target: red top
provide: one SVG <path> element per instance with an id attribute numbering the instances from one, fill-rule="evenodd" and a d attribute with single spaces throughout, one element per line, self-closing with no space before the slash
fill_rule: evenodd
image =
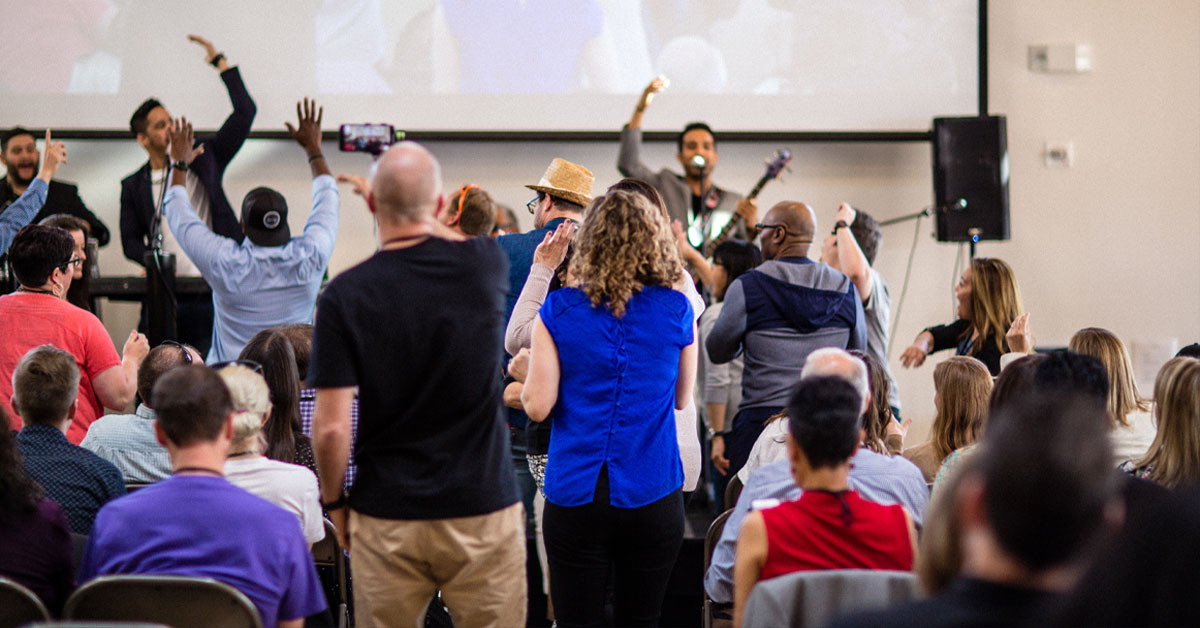
<path id="1" fill-rule="evenodd" d="M 840 494 L 816 490 L 803 492 L 799 498 L 761 512 L 765 525 L 768 545 L 767 556 L 760 573 L 762 580 L 798 571 L 853 569 L 912 570 L 914 555 L 904 512 L 900 505 L 882 505 L 862 499 L 855 491 L 849 490 Z"/>
<path id="2" fill-rule="evenodd" d="M 0 297 L 0 405 L 9 413 L 12 429 L 19 430 L 23 424 L 21 418 L 12 411 L 10 400 L 13 392 L 12 375 L 18 363 L 28 350 L 46 343 L 73 354 L 81 374 L 78 391 L 76 412 L 66 435 L 69 441 L 77 445 L 86 434 L 89 425 L 105 412 L 92 386 L 93 379 L 107 369 L 121 364 L 121 359 L 106 329 L 96 316 L 52 295 L 20 292 Z"/>

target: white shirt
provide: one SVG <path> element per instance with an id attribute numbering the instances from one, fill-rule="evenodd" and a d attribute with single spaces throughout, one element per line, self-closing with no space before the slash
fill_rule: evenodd
<path id="1" fill-rule="evenodd" d="M 163 250 L 175 254 L 176 264 L 176 276 L 200 277 L 201 273 L 183 250 L 172 233 L 167 220 L 163 219 L 160 224 L 163 238 Z M 207 194 L 198 176 L 189 170 L 186 175 L 186 184 L 187 194 L 193 208 L 201 219 L 211 228 L 211 208 Z M 169 168 L 151 170 L 151 187 L 152 201 L 156 211 L 160 211 L 161 203 L 164 197 L 163 186 L 170 172 Z"/>
<path id="2" fill-rule="evenodd" d="M 274 460 L 262 456 L 244 459 L 228 459 L 223 470 L 228 481 L 241 488 L 297 515 L 306 542 L 311 545 L 323 539 L 325 534 L 316 476 L 306 467 Z"/>

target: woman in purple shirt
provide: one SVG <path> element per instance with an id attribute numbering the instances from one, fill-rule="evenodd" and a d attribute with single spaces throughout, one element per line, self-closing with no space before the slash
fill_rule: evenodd
<path id="1" fill-rule="evenodd" d="M 529 372 L 521 399 L 532 421 L 554 421 L 545 479 L 545 536 L 550 569 L 551 595 L 559 626 L 598 625 L 604 621 L 605 581 L 614 567 L 614 623 L 623 626 L 657 625 L 669 575 L 683 538 L 682 470 L 673 411 L 688 404 L 694 384 L 697 358 L 692 308 L 686 297 L 672 288 L 682 271 L 677 245 L 665 217 L 639 195 L 616 190 L 592 202 L 575 241 L 570 273 L 578 283 L 549 294 L 540 311 L 533 334 Z"/>
<path id="2" fill-rule="evenodd" d="M 57 503 L 44 497 L 41 487 L 25 473 L 13 433 L 8 428 L 8 417 L 0 408 L 0 576 L 14 580 L 35 592 L 52 614 L 57 616 L 74 587 L 73 546 L 65 516 Z"/>

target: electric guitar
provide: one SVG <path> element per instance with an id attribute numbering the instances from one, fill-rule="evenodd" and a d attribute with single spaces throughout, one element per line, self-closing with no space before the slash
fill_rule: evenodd
<path id="1" fill-rule="evenodd" d="M 777 178 L 788 165 L 792 159 L 792 153 L 787 148 L 778 150 L 773 158 L 767 162 L 766 170 L 750 192 L 745 198 L 754 200 L 766 184 L 766 183 Z M 719 233 L 706 245 L 704 252 L 705 257 L 711 258 L 713 252 L 717 246 L 729 239 L 733 232 L 744 220 L 741 214 L 735 212 Z"/>

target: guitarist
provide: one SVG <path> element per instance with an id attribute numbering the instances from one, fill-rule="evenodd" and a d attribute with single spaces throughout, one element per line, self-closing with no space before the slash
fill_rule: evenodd
<path id="1" fill-rule="evenodd" d="M 662 195 L 672 220 L 680 222 L 690 244 L 699 251 L 704 251 L 709 241 L 717 235 L 728 221 L 741 216 L 742 222 L 732 233 L 732 237 L 749 241 L 756 235 L 753 225 L 757 224 L 758 210 L 755 202 L 739 194 L 711 184 L 711 175 L 718 158 L 715 138 L 710 128 L 702 122 L 694 122 L 687 125 L 677 139 L 677 159 L 683 167 L 683 176 L 664 168 L 656 173 L 641 162 L 642 118 L 654 95 L 666 87 L 666 81 L 660 77 L 653 80 L 643 91 L 631 118 L 622 131 L 617 168 L 622 175 L 644 181 L 656 187 Z M 703 158 L 704 167 L 700 168 L 693 162 L 696 156 Z"/>

